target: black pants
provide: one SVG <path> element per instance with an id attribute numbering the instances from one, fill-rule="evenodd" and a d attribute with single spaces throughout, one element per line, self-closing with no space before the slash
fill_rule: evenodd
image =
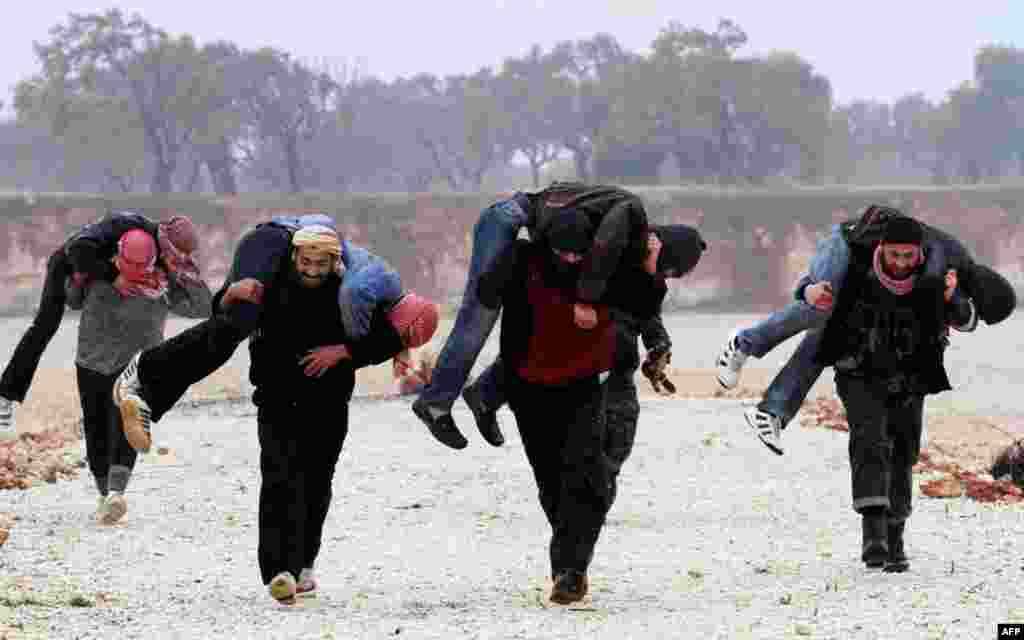
<path id="1" fill-rule="evenodd" d="M 77 366 L 77 381 L 83 415 L 85 440 L 89 467 L 96 480 L 100 493 L 106 495 L 108 489 L 123 492 L 126 488 L 137 457 L 135 450 L 130 446 L 122 429 L 120 413 L 112 401 L 112 389 L 119 372 L 112 375 L 107 375 Z"/>
<path id="2" fill-rule="evenodd" d="M 886 509 L 890 522 L 903 522 L 912 512 L 912 467 L 919 459 L 923 409 L 923 396 L 894 396 L 887 393 L 882 385 L 849 375 L 836 374 L 837 390 L 846 410 L 850 431 L 848 448 L 851 467 L 853 507 L 859 514 L 865 507 L 880 506 Z"/>
<path id="3" fill-rule="evenodd" d="M 617 494 L 617 479 L 623 465 L 631 454 L 635 440 L 640 409 L 635 378 L 635 370 L 624 371 L 617 370 L 612 372 L 604 385 L 606 389 L 605 432 L 603 446 L 610 472 L 609 485 L 612 504 Z"/>
<path id="4" fill-rule="evenodd" d="M 63 317 L 66 300 L 65 279 L 72 274 L 63 246 L 49 257 L 39 306 L 32 323 L 23 335 L 0 379 L 0 396 L 9 400 L 22 402 L 27 394 L 43 353 L 59 327 Z"/>
<path id="5" fill-rule="evenodd" d="M 583 572 L 589 567 L 598 538 L 612 501 L 611 470 L 604 448 L 605 418 L 605 387 L 594 377 L 563 387 L 530 384 L 507 372 L 506 385 L 510 407 L 515 415 L 522 441 L 538 487 L 540 503 L 553 531 L 550 543 L 550 559 L 553 578 L 562 570 L 572 569 Z"/>
<path id="6" fill-rule="evenodd" d="M 157 421 L 183 396 L 190 386 L 204 379 L 227 362 L 241 343 L 259 327 L 262 306 L 240 301 L 224 311 L 214 310 L 213 316 L 154 347 L 142 352 L 139 361 L 139 377 L 142 387 L 141 394 L 150 406 L 153 422 Z M 290 236 L 284 228 L 264 224 L 243 236 L 235 253 L 232 266 L 217 299 L 230 284 L 246 278 L 256 278 L 269 289 L 282 269 L 284 260 L 288 259 Z"/>
<path id="7" fill-rule="evenodd" d="M 346 403 L 323 406 L 260 408 L 258 415 L 258 431 L 261 450 L 260 465 L 262 480 L 259 499 L 259 527 L 258 560 L 263 584 L 267 584 L 280 572 L 289 570 L 296 579 L 304 567 L 312 568 L 320 550 L 324 523 L 331 503 L 333 474 L 347 433 L 348 407 Z"/>

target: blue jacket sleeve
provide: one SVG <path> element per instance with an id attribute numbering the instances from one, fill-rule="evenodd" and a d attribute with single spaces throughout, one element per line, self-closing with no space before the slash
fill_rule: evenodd
<path id="1" fill-rule="evenodd" d="M 346 242 L 343 247 L 343 259 L 346 269 L 338 296 L 339 309 L 346 332 L 352 340 L 360 340 L 369 334 L 374 311 L 380 306 L 393 304 L 403 295 L 403 289 L 399 274 L 383 259 L 363 249 Z"/>

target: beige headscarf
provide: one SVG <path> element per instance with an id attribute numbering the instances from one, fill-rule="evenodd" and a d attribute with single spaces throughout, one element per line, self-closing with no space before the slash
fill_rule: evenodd
<path id="1" fill-rule="evenodd" d="M 336 258 L 341 256 L 341 245 L 339 237 L 335 231 L 325 226 L 317 225 L 312 225 L 296 230 L 292 237 L 292 244 L 295 249 L 307 247 L 312 248 L 316 251 L 327 253 Z"/>

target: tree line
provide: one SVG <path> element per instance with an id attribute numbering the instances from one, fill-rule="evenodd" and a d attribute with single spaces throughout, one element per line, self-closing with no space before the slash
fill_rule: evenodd
<path id="1" fill-rule="evenodd" d="M 747 185 L 891 182 L 977 183 L 1021 174 L 1024 164 L 1024 49 L 985 45 L 974 54 L 974 78 L 955 86 L 939 104 L 912 93 L 892 103 L 860 100 L 844 105 L 834 103 L 830 81 L 794 52 L 744 56 L 748 36 L 738 24 L 723 19 L 712 32 L 673 21 L 659 32 L 645 56 L 627 50 L 609 33 L 558 44 L 547 50 L 537 46 L 495 68 L 442 77 L 427 72 L 385 83 L 354 65 L 306 62 L 276 48 L 244 49 L 227 40 L 200 45 L 189 35 L 173 36 L 140 17 L 115 11 L 72 15 L 51 29 L 48 40 L 34 44 L 41 69 L 15 86 L 15 119 L 0 124 L 0 187 L 51 191 L 202 192 L 230 195 L 248 191 L 307 192 L 481 190 L 496 176 L 507 176 L 514 157 L 526 162 L 533 186 L 560 172 L 579 179 L 637 183 Z"/>

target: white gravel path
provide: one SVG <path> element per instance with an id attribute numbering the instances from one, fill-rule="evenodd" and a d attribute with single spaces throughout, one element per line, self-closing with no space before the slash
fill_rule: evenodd
<path id="1" fill-rule="evenodd" d="M 592 566 L 592 594 L 579 608 L 548 607 L 543 595 L 548 532 L 511 414 L 502 414 L 509 442 L 501 449 L 490 448 L 474 433 L 469 449 L 456 453 L 436 443 L 412 415 L 406 400 L 355 401 L 348 441 L 336 474 L 335 496 L 319 564 L 321 595 L 288 609 L 272 603 L 259 583 L 255 554 L 258 481 L 254 408 L 243 402 L 177 410 L 158 425 L 157 437 L 174 455 L 142 461 L 130 491 L 130 512 L 121 525 L 103 528 L 92 523 L 95 499 L 86 479 L 0 494 L 0 509 L 20 516 L 0 554 L 0 629 L 17 638 L 783 638 L 992 638 L 997 622 L 1024 618 L 1024 563 L 1020 551 L 1024 509 L 919 498 L 907 535 L 912 571 L 899 576 L 867 571 L 858 560 L 859 523 L 850 506 L 845 434 L 821 430 L 790 430 L 785 457 L 774 457 L 746 431 L 740 402 L 729 400 L 645 400 L 639 437 Z M 470 428 L 470 416 L 460 406 L 455 419 Z M 74 593 L 93 606 L 70 606 Z"/>
<path id="2" fill-rule="evenodd" d="M 0 512 L 20 517 L 0 553 L 0 638 L 688 638 L 985 639 L 994 637 L 997 621 L 1024 620 L 1024 506 L 990 506 L 964 500 L 919 499 L 907 533 L 912 572 L 898 576 L 866 571 L 858 560 L 859 522 L 851 510 L 845 433 L 790 428 L 784 457 L 773 456 L 747 431 L 739 400 L 644 399 L 638 441 L 592 565 L 592 595 L 578 608 L 546 607 L 547 528 L 511 414 L 502 412 L 508 444 L 495 450 L 478 437 L 461 402 L 455 416 L 471 438 L 470 448 L 456 453 L 435 442 L 409 410 L 408 400 L 352 401 L 350 434 L 336 476 L 334 501 L 319 567 L 322 594 L 288 610 L 271 602 L 259 582 L 255 553 L 258 461 L 254 408 L 246 401 L 177 409 L 157 426 L 157 438 L 173 455 L 140 461 L 129 495 L 130 511 L 123 523 L 105 529 L 92 523 L 95 499 L 88 474 L 79 481 L 45 484 L 27 491 L 0 491 Z M 1016 356 L 1024 321 L 1019 315 L 1004 324 L 957 337 L 946 359 L 956 391 L 928 399 L 929 411 L 1022 418 L 1024 367 Z M 751 314 L 677 314 L 665 318 L 675 343 L 674 367 L 708 368 L 728 331 L 761 318 Z M 69 322 L 44 356 L 44 366 L 65 367 L 75 332 Z M 797 344 L 791 341 L 751 367 L 777 368 Z M 9 342 L 20 334 L 27 319 L 0 321 Z M 244 373 L 247 349 L 241 348 L 233 366 Z M 479 363 L 485 364 L 496 347 L 494 335 Z"/>

